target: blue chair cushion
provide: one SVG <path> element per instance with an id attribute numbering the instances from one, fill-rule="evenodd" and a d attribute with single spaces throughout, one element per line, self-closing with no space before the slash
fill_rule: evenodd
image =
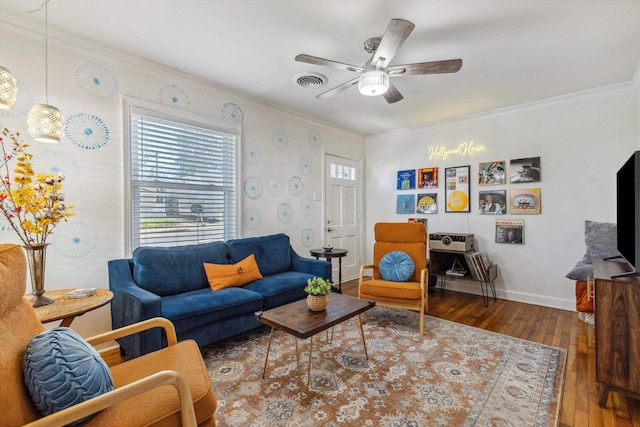
<path id="1" fill-rule="evenodd" d="M 415 266 L 411 257 L 406 253 L 402 251 L 392 251 L 383 256 L 379 263 L 379 270 L 381 275 L 384 280 L 398 282 L 406 282 L 413 274 Z"/>
<path id="2" fill-rule="evenodd" d="M 23 361 L 23 372 L 24 380 L 30 395 L 35 405 L 44 415 L 48 415 L 113 390 L 114 385 L 109 368 L 94 348 L 83 339 L 72 329 L 64 327 L 55 327 L 39 334 L 32 338 L 26 349 Z M 88 420 L 90 416 L 78 421 L 72 425 Z"/>

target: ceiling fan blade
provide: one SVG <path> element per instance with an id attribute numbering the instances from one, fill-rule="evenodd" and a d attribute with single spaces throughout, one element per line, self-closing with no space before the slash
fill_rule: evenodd
<path id="1" fill-rule="evenodd" d="M 403 95 L 399 92 L 395 85 L 391 82 L 389 82 L 389 87 L 387 91 L 384 95 L 383 95 L 387 102 L 391 104 L 399 101 L 403 99 Z"/>
<path id="2" fill-rule="evenodd" d="M 313 56 L 304 54 L 300 54 L 295 57 L 295 61 L 302 62 L 317 65 L 325 66 L 342 70 L 357 72 L 361 73 L 364 72 L 364 68 L 359 66 L 342 63 Z"/>
<path id="3" fill-rule="evenodd" d="M 460 70 L 462 66 L 462 59 L 453 59 L 451 60 L 436 61 L 392 66 L 386 69 L 390 76 L 415 75 L 450 73 L 454 73 Z"/>
<path id="4" fill-rule="evenodd" d="M 359 77 L 357 77 L 340 85 L 330 90 L 316 96 L 317 98 L 324 99 L 328 98 L 336 94 L 344 91 L 355 85 L 357 85 L 359 80 Z"/>
<path id="5" fill-rule="evenodd" d="M 384 68 L 388 66 L 390 62 L 407 38 L 413 30 L 415 26 L 414 24 L 408 21 L 400 19 L 392 19 L 389 24 L 381 40 L 379 45 L 372 58 L 371 64 L 380 68 Z"/>

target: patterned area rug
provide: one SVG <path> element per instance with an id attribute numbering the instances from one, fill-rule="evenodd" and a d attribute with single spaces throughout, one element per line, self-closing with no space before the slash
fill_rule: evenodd
<path id="1" fill-rule="evenodd" d="M 442 426 L 553 426 L 557 424 L 566 358 L 566 350 L 547 346 L 427 316 L 425 320 L 425 335 L 420 338 L 418 330 L 419 313 L 376 306 L 362 315 L 369 360 L 365 358 L 359 329 L 354 318 L 335 327 L 331 344 L 324 333 L 315 335 L 313 345 L 310 399 L 306 405 L 301 403 L 294 338 L 283 332 L 274 333 L 265 380 L 262 375 L 270 328 L 261 328 L 203 348 L 203 355 L 210 372 L 219 406 L 215 415 L 217 427 L 232 426 L 378 426 L 399 427 Z M 299 341 L 303 384 L 307 387 L 307 369 L 309 343 L 308 339 Z"/>

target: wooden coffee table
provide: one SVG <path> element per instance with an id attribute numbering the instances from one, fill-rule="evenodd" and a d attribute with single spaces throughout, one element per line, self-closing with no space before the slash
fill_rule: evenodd
<path id="1" fill-rule="evenodd" d="M 375 302 L 335 293 L 331 293 L 329 297 L 329 303 L 327 309 L 322 311 L 313 311 L 308 308 L 304 299 L 266 311 L 255 313 L 257 320 L 271 327 L 263 373 L 263 380 L 265 376 L 274 329 L 278 329 L 293 336 L 295 341 L 299 388 L 301 392 L 301 399 L 304 404 L 308 401 L 310 392 L 310 378 L 313 347 L 313 336 L 364 312 L 375 306 Z M 309 360 L 307 376 L 307 389 L 305 394 L 301 378 L 300 359 L 297 338 L 302 339 L 310 338 L 309 353 Z M 361 321 L 358 319 L 359 326 L 366 358 L 368 359 L 366 344 Z M 333 333 L 331 333 L 330 343 L 333 337 Z M 302 397 L 306 394 L 306 399 Z"/>

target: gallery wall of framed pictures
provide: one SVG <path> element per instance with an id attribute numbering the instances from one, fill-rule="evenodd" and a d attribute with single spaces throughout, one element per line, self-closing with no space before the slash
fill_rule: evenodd
<path id="1" fill-rule="evenodd" d="M 502 215 L 541 215 L 541 188 L 535 185 L 541 181 L 541 157 L 528 157 L 508 160 L 496 160 L 478 163 L 477 178 L 471 176 L 471 165 L 466 165 L 444 168 L 443 173 L 439 167 L 435 166 L 412 169 L 397 170 L 396 214 L 423 215 L 438 214 L 440 210 L 449 213 L 476 213 L 482 215 L 498 215 L 502 217 L 496 219 L 495 243 L 524 244 L 524 219 L 518 218 L 503 219 Z M 477 184 L 476 199 L 472 191 L 472 183 Z M 421 219 L 411 216 L 407 221 L 415 221 Z M 442 190 L 438 187 L 443 182 Z"/>

